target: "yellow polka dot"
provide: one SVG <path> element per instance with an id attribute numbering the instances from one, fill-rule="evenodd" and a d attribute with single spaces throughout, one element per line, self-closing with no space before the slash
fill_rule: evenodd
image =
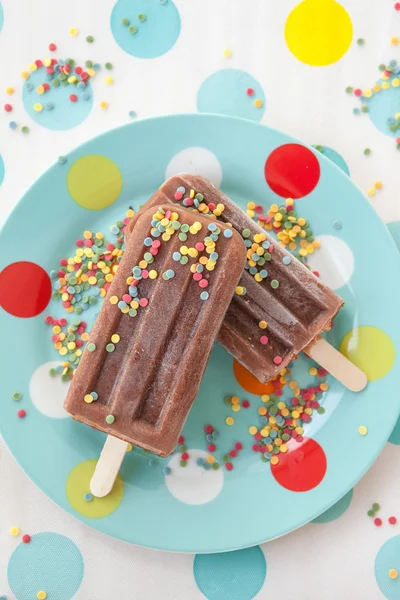
<path id="1" fill-rule="evenodd" d="M 390 569 L 388 574 L 391 579 L 396 579 L 398 576 L 398 571 L 395 569 Z"/>
<path id="2" fill-rule="evenodd" d="M 66 494 L 69 502 L 75 511 L 79 514 L 89 518 L 100 518 L 108 516 L 118 508 L 122 500 L 124 492 L 124 487 L 122 479 L 118 475 L 110 494 L 103 498 L 99 498 L 93 497 L 92 501 L 88 502 L 84 500 L 84 494 L 90 491 L 90 482 L 96 466 L 97 460 L 87 460 L 77 465 L 69 474 L 66 484 Z"/>
<path id="3" fill-rule="evenodd" d="M 86 155 L 75 161 L 69 170 L 67 176 L 67 186 L 69 193 L 74 201 L 81 206 L 89 210 L 101 210 L 113 204 L 119 197 L 122 187 L 122 175 L 117 165 L 110 159 L 105 156 L 99 155 Z"/>
<path id="4" fill-rule="evenodd" d="M 44 591 L 42 590 L 37 593 L 37 600 L 46 600 L 47 597 L 47 593 Z"/>
<path id="5" fill-rule="evenodd" d="M 344 355 L 366 373 L 368 381 L 378 380 L 388 374 L 392 368 L 395 360 L 395 348 L 391 339 L 384 331 L 372 326 L 361 326 L 348 332 L 344 337 L 340 345 L 340 352 Z"/>
<path id="6" fill-rule="evenodd" d="M 249 432 L 251 435 L 255 435 L 257 432 L 257 428 L 256 426 L 252 426 L 249 428 Z"/>
<path id="7" fill-rule="evenodd" d="M 227 417 L 225 421 L 227 425 L 231 426 L 232 425 L 234 424 L 234 419 L 231 417 Z"/>
<path id="8" fill-rule="evenodd" d="M 17 527 L 12 527 L 10 530 L 10 534 L 15 537 L 16 536 L 18 536 L 20 532 L 20 529 Z"/>
<path id="9" fill-rule="evenodd" d="M 333 0 L 304 0 L 295 7 L 289 15 L 285 25 L 285 38 L 289 49 L 296 58 L 302 62 L 314 66 L 326 66 L 338 61 L 347 51 L 352 41 L 353 31 L 352 23 L 348 14 L 341 4 Z"/>

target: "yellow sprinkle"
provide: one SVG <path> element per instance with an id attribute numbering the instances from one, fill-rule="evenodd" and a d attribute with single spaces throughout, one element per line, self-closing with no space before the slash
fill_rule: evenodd
<path id="1" fill-rule="evenodd" d="M 35 72 L 37 69 L 37 65 L 35 63 L 31 63 L 29 66 L 29 70 L 32 72 Z"/>
<path id="2" fill-rule="evenodd" d="M 326 391 L 330 388 L 329 387 L 328 384 L 324 383 L 321 383 L 320 386 L 321 390 Z"/>
<path id="3" fill-rule="evenodd" d="M 267 414 L 267 410 L 266 407 L 261 407 L 258 409 L 258 413 L 262 416 Z"/>
<path id="4" fill-rule="evenodd" d="M 77 31 L 79 30 L 73 27 L 68 30 L 68 34 L 73 37 L 77 36 L 79 32 Z"/>
<path id="5" fill-rule="evenodd" d="M 391 44 L 394 45 L 398 45 L 399 42 L 399 38 L 397 37 L 392 37 L 391 40 Z"/>
<path id="6" fill-rule="evenodd" d="M 272 456 L 270 461 L 272 465 L 275 465 L 279 463 L 279 459 L 278 456 L 274 455 L 276 456 Z"/>
<path id="7" fill-rule="evenodd" d="M 286 453 L 288 450 L 288 448 L 286 444 L 282 443 L 282 445 L 280 447 L 280 452 L 282 453 Z"/>
<path id="8" fill-rule="evenodd" d="M 87 403 L 92 403 L 93 401 L 94 400 L 92 395 L 90 394 L 86 394 L 84 397 L 84 401 Z"/>
<path id="9" fill-rule="evenodd" d="M 235 291 L 237 295 L 243 295 L 244 289 L 242 286 L 237 286 Z"/>
<path id="10" fill-rule="evenodd" d="M 30 75 L 29 74 L 27 71 L 22 71 L 21 73 L 21 77 L 24 79 L 28 79 Z"/>
<path id="11" fill-rule="evenodd" d="M 263 106 L 263 103 L 261 99 L 255 99 L 254 102 L 254 106 L 257 108 L 259 108 Z M 282 218 L 282 215 L 281 216 Z"/>
<path id="12" fill-rule="evenodd" d="M 236 404 L 232 405 L 232 409 L 235 413 L 236 412 L 240 411 L 241 408 L 239 404 Z"/>
<path id="13" fill-rule="evenodd" d="M 366 426 L 360 426 L 358 429 L 359 433 L 364 436 L 365 435 L 368 433 L 368 430 Z"/>
<path id="14" fill-rule="evenodd" d="M 373 93 L 371 89 L 368 89 L 364 91 L 363 94 L 364 97 L 368 98 L 372 97 Z"/>
<path id="15" fill-rule="evenodd" d="M 371 197 L 375 196 L 376 192 L 375 188 L 370 187 L 369 189 L 368 187 L 368 192 L 367 192 L 369 197 Z"/>
<path id="16" fill-rule="evenodd" d="M 266 329 L 267 327 L 267 322 L 265 320 L 261 320 L 259 323 L 259 327 L 262 329 Z"/>
<path id="17" fill-rule="evenodd" d="M 154 269 L 149 271 L 149 278 L 153 280 L 157 278 L 158 274 L 156 270 L 155 271 Z"/>
<path id="18" fill-rule="evenodd" d="M 39 95 L 43 95 L 45 91 L 44 87 L 42 85 L 38 85 L 40 86 L 37 86 L 36 91 Z"/>
<path id="19" fill-rule="evenodd" d="M 390 88 L 390 83 L 386 81 L 385 80 L 382 84 L 382 89 L 386 90 Z"/>
<path id="20" fill-rule="evenodd" d="M 232 396 L 231 400 L 232 404 L 239 404 L 239 397 L 237 396 Z"/>
<path id="21" fill-rule="evenodd" d="M 208 455 L 206 459 L 209 464 L 213 464 L 216 460 L 216 458 L 214 456 L 210 455 Z"/>
<path id="22" fill-rule="evenodd" d="M 115 305 L 115 304 L 119 303 L 117 302 L 119 301 L 117 296 L 111 296 L 110 299 L 110 303 Z"/>
<path id="23" fill-rule="evenodd" d="M 129 452 L 131 452 L 133 447 L 132 444 L 128 444 L 126 451 Z"/>
<path id="24" fill-rule="evenodd" d="M 392 81 L 392 86 L 396 88 L 400 86 L 400 79 L 398 78 L 394 78 Z"/>
<path id="25" fill-rule="evenodd" d="M 111 341 L 115 344 L 119 342 L 120 340 L 120 336 L 117 334 L 113 334 L 111 337 Z"/>
<path id="26" fill-rule="evenodd" d="M 314 367 L 313 367 L 309 369 L 309 374 L 313 376 L 315 376 L 317 373 L 317 369 Z"/>
<path id="27" fill-rule="evenodd" d="M 104 109 L 108 109 L 109 105 L 108 102 L 104 101 L 101 101 L 100 104 L 100 108 L 106 110 Z"/>
<path id="28" fill-rule="evenodd" d="M 114 81 L 113 77 L 109 76 L 108 75 L 105 79 L 105 83 L 108 85 L 110 85 L 114 83 Z"/>
<path id="29" fill-rule="evenodd" d="M 381 181 L 376 181 L 378 182 L 375 182 L 374 186 L 375 188 L 380 190 L 381 188 L 382 190 L 383 184 Z M 400 117 L 400 114 L 399 115 Z"/>
<path id="30" fill-rule="evenodd" d="M 231 426 L 232 425 L 234 424 L 234 419 L 231 417 L 227 417 L 225 421 L 227 425 Z"/>
<path id="31" fill-rule="evenodd" d="M 6 93 L 10 95 L 14 93 L 15 91 L 13 87 L 7 87 L 6 89 Z"/>
<path id="32" fill-rule="evenodd" d="M 39 591 L 37 595 L 37 599 L 40 600 L 46 600 L 47 596 L 47 594 L 46 592 L 42 590 L 43 591 Z"/>
<path id="33" fill-rule="evenodd" d="M 372 88 L 374 92 L 379 92 L 381 89 L 381 87 L 379 83 L 375 83 L 377 84 L 374 84 Z"/>
<path id="34" fill-rule="evenodd" d="M 395 569 L 390 569 L 388 574 L 391 579 L 396 579 L 398 576 L 398 571 Z"/>
<path id="35" fill-rule="evenodd" d="M 267 437 L 268 436 L 270 432 L 270 428 L 268 427 L 263 427 L 265 428 L 261 429 L 260 433 L 263 437 Z"/>
<path id="36" fill-rule="evenodd" d="M 249 432 L 251 435 L 255 435 L 256 434 L 258 430 L 257 431 L 257 427 L 253 426 L 250 426 L 249 431 Z"/>
<path id="37" fill-rule="evenodd" d="M 261 396 L 261 400 L 264 402 L 268 402 L 270 398 L 271 397 L 267 394 L 264 394 Z"/>
<path id="38" fill-rule="evenodd" d="M 21 530 L 17 527 L 13 527 L 11 528 L 10 528 L 9 532 L 13 537 L 14 535 L 14 537 L 19 535 L 20 531 Z"/>
<path id="39" fill-rule="evenodd" d="M 35 103 L 37 104 L 34 104 L 34 110 L 37 112 L 42 112 L 43 108 L 43 105 L 39 103 Z"/>
<path id="40" fill-rule="evenodd" d="M 94 77 L 96 75 L 96 71 L 93 69 L 88 67 L 87 72 L 90 77 Z"/>
<path id="41" fill-rule="evenodd" d="M 43 60 L 43 63 L 45 67 L 50 67 L 52 64 L 52 60 L 51 58 L 47 58 Z"/>
<path id="42" fill-rule="evenodd" d="M 223 53 L 225 58 L 230 58 L 232 55 L 232 50 L 228 48 L 226 49 L 225 49 Z"/>

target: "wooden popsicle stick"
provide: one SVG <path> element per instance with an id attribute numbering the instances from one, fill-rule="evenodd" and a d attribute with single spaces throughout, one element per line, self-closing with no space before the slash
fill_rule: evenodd
<path id="1" fill-rule="evenodd" d="M 367 377 L 364 372 L 355 365 L 323 338 L 319 338 L 316 342 L 306 348 L 304 352 L 324 368 L 335 378 L 351 391 L 356 392 L 363 390 L 367 384 Z"/>
<path id="2" fill-rule="evenodd" d="M 119 471 L 129 443 L 113 436 L 108 435 L 96 466 L 95 471 L 90 482 L 90 488 L 91 492 L 95 497 L 102 498 L 108 495 L 111 491 Z"/>

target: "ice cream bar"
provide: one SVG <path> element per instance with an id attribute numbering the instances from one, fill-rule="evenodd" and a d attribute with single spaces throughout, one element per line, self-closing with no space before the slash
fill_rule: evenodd
<path id="1" fill-rule="evenodd" d="M 245 264 L 245 246 L 240 235 L 226 224 L 215 221 L 179 206 L 166 205 L 142 211 L 135 223 L 123 257 L 93 329 L 65 401 L 65 408 L 77 420 L 161 456 L 167 456 L 173 451 L 191 406 L 195 398 L 213 345 Z"/>
<path id="2" fill-rule="evenodd" d="M 226 315 L 218 337 L 221 344 L 243 365 L 261 381 L 265 382 L 278 375 L 281 369 L 318 338 L 319 334 L 331 328 L 331 322 L 343 304 L 342 299 L 320 281 L 311 271 L 271 237 L 268 233 L 250 218 L 231 200 L 204 178 L 199 176 L 183 174 L 169 178 L 144 206 L 143 209 L 162 203 L 173 203 L 190 208 L 220 222 L 229 223 L 242 236 L 247 248 L 246 267 Z M 128 239 L 135 221 L 135 216 L 126 230 Z"/>

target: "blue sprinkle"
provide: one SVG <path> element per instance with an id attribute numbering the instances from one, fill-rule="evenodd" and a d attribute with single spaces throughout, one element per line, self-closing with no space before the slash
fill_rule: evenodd
<path id="1" fill-rule="evenodd" d="M 150 246 L 151 246 L 153 241 L 151 237 L 148 237 L 144 239 L 144 245 L 149 247 Z"/>
<path id="2" fill-rule="evenodd" d="M 156 228 L 152 233 L 152 236 L 155 237 L 159 237 L 161 235 L 160 230 L 159 232 Z"/>
<path id="3" fill-rule="evenodd" d="M 201 273 L 203 272 L 204 268 L 205 267 L 201 264 L 197 264 L 199 265 L 196 265 L 196 272 Z"/>
<path id="4" fill-rule="evenodd" d="M 266 269 L 262 269 L 260 272 L 260 276 L 264 279 L 268 276 L 268 271 Z"/>
<path id="5" fill-rule="evenodd" d="M 129 293 L 132 297 L 136 297 L 138 294 L 137 287 L 135 286 L 129 286 Z"/>
<path id="6" fill-rule="evenodd" d="M 54 288 L 55 290 L 59 290 L 61 287 L 61 285 L 58 280 L 56 283 L 55 281 Z"/>
<path id="7" fill-rule="evenodd" d="M 272 457 L 272 453 L 270 452 L 266 452 L 262 455 L 266 458 L 269 459 Z"/>
<path id="8" fill-rule="evenodd" d="M 54 75 L 49 73 L 46 74 L 46 79 L 50 81 L 53 79 Z"/>
<path id="9" fill-rule="evenodd" d="M 171 269 L 168 269 L 166 272 L 166 277 L 167 275 L 168 279 L 173 278 L 175 276 L 175 272 Z"/>
<path id="10" fill-rule="evenodd" d="M 353 108 L 353 114 L 358 115 L 360 114 L 360 109 L 358 108 Z"/>
<path id="11" fill-rule="evenodd" d="M 167 466 L 163 468 L 163 474 L 166 476 L 170 475 L 172 471 L 170 467 Z"/>
<path id="12" fill-rule="evenodd" d="M 224 237 L 227 238 L 231 238 L 233 234 L 231 229 L 225 229 L 224 232 Z"/>
<path id="13" fill-rule="evenodd" d="M 90 391 L 90 394 L 93 398 L 96 402 L 97 398 L 98 400 L 98 396 L 97 392 L 93 391 L 91 393 Z"/>
<path id="14" fill-rule="evenodd" d="M 33 90 L 34 86 L 32 83 L 26 83 L 26 89 L 29 91 Z"/>
<path id="15" fill-rule="evenodd" d="M 94 65 L 93 63 L 93 69 L 96 70 L 96 71 L 101 69 L 101 65 L 99 63 L 95 63 Z"/>
<path id="16" fill-rule="evenodd" d="M 214 430 L 211 435 L 213 439 L 215 439 L 219 436 L 219 432 L 215 430 Z"/>
<path id="17" fill-rule="evenodd" d="M 333 228 L 337 230 L 340 230 L 342 227 L 342 225 L 340 221 L 335 220 L 333 223 Z"/>
<path id="18" fill-rule="evenodd" d="M 129 110 L 129 114 L 128 112 L 130 118 L 134 118 L 138 115 L 137 114 L 135 111 L 131 110 L 130 112 Z"/>
<path id="19" fill-rule="evenodd" d="M 65 64 L 65 60 L 63 59 L 59 59 L 58 62 L 57 69 L 60 66 L 64 66 Z"/>
<path id="20" fill-rule="evenodd" d="M 89 100 L 91 96 L 90 97 L 90 93 L 86 92 L 82 94 L 82 98 L 84 101 L 88 101 Z"/>
<path id="21" fill-rule="evenodd" d="M 272 439 L 276 439 L 276 438 L 278 434 L 276 430 L 271 430 L 270 435 L 270 436 Z"/>
<path id="22" fill-rule="evenodd" d="M 126 307 L 127 306 L 126 302 L 125 302 L 121 300 L 122 301 L 119 301 L 117 305 L 118 307 L 118 308 L 122 309 Z"/>
<path id="23" fill-rule="evenodd" d="M 45 109 L 50 111 L 54 109 L 54 104 L 52 103 L 46 103 L 45 105 Z"/>
<path id="24" fill-rule="evenodd" d="M 75 294 L 75 288 L 72 286 L 68 286 L 67 288 L 67 292 L 70 294 Z"/>
<path id="25" fill-rule="evenodd" d="M 244 239 L 245 246 L 248 248 L 250 248 L 252 244 L 251 240 L 247 240 L 249 239 L 245 240 Z"/>
<path id="26" fill-rule="evenodd" d="M 100 289 L 98 287 L 94 287 L 92 291 L 93 291 L 93 295 L 97 296 L 100 295 Z"/>
<path id="27" fill-rule="evenodd" d="M 120 233 L 119 232 L 119 228 L 115 225 L 112 225 L 110 229 L 111 233 L 116 234 Z"/>
<path id="28" fill-rule="evenodd" d="M 211 443 L 212 441 L 213 443 L 213 438 L 211 434 L 207 434 L 206 439 L 207 441 Z"/>
<path id="29" fill-rule="evenodd" d="M 79 294 L 75 294 L 74 298 L 76 302 L 80 302 L 82 298 L 82 295 L 78 293 Z M 95 295 L 99 295 L 100 291 L 98 288 L 93 289 L 94 293 L 97 289 L 97 293 L 95 293 Z M 71 301 L 72 303 L 72 300 Z"/>
<path id="30" fill-rule="evenodd" d="M 212 240 L 216 242 L 217 241 L 218 241 L 219 236 L 216 234 L 212 233 L 210 237 L 211 237 Z"/>
<path id="31" fill-rule="evenodd" d="M 262 424 L 266 424 L 268 422 L 268 418 L 265 416 L 259 416 L 259 422 Z"/>
<path id="32" fill-rule="evenodd" d="M 211 465 L 209 463 L 205 462 L 204 463 L 203 468 L 208 471 L 209 470 L 211 469 Z"/>
<path id="33" fill-rule="evenodd" d="M 257 268 L 255 267 L 250 267 L 249 272 L 251 273 L 249 274 L 255 275 L 257 272 Z"/>
<path id="34" fill-rule="evenodd" d="M 82 81 L 81 81 L 77 84 L 77 88 L 81 89 L 85 89 L 86 88 L 86 84 Z"/>
<path id="35" fill-rule="evenodd" d="M 210 223 L 208 226 L 208 230 L 211 231 L 215 231 L 217 229 L 217 225 L 214 223 Z"/>
<path id="36" fill-rule="evenodd" d="M 264 438 L 263 437 L 263 442 L 266 444 L 271 444 L 272 442 L 272 438 L 268 436 Z"/>
<path id="37" fill-rule="evenodd" d="M 205 291 L 203 291 L 202 293 L 201 291 L 200 298 L 202 300 L 207 300 L 209 297 L 209 293 Z"/>
<path id="38" fill-rule="evenodd" d="M 158 463 L 158 462 L 155 458 L 151 458 L 148 463 L 150 467 L 153 467 L 157 465 Z"/>
<path id="39" fill-rule="evenodd" d="M 67 158 L 66 157 L 61 155 L 61 156 L 58 157 L 57 162 L 62 165 L 63 163 L 64 165 L 67 161 Z"/>
<path id="40" fill-rule="evenodd" d="M 288 255 L 287 255 L 282 258 L 282 262 L 286 265 L 290 264 L 291 261 L 291 257 Z"/>
<path id="41" fill-rule="evenodd" d="M 265 241 L 262 243 L 262 247 L 265 249 L 269 249 L 270 245 L 271 245 L 269 241 L 267 241 L 269 240 Z"/>
<path id="42" fill-rule="evenodd" d="M 173 260 L 175 261 L 179 261 L 181 257 L 181 254 L 178 252 L 174 252 L 172 256 Z"/>
<path id="43" fill-rule="evenodd" d="M 56 367 L 56 369 L 58 373 L 62 373 L 63 369 L 64 368 L 60 365 Z"/>
<path id="44" fill-rule="evenodd" d="M 53 279 L 57 278 L 57 271 L 53 270 L 51 270 L 50 273 L 50 277 Z"/>
<path id="45" fill-rule="evenodd" d="M 257 253 L 253 253 L 251 259 L 252 257 L 252 260 L 257 262 L 260 257 L 259 256 Z"/>
<path id="46" fill-rule="evenodd" d="M 10 121 L 9 125 L 10 129 L 15 130 L 17 127 L 17 123 L 14 121 Z"/>
<path id="47" fill-rule="evenodd" d="M 210 259 L 215 261 L 217 260 L 219 256 L 217 252 L 212 252 L 210 255 Z"/>
<path id="48" fill-rule="evenodd" d="M 203 466 L 205 462 L 203 458 L 198 458 L 196 462 L 197 465 L 199 466 Z"/>
<path id="49" fill-rule="evenodd" d="M 89 493 L 85 493 L 83 497 L 85 502 L 91 502 L 93 500 L 93 496 L 92 494 L 88 492 Z"/>
<path id="50" fill-rule="evenodd" d="M 186 190 L 185 189 L 183 186 L 181 186 L 177 188 L 177 191 L 183 194 L 184 194 Z"/>

